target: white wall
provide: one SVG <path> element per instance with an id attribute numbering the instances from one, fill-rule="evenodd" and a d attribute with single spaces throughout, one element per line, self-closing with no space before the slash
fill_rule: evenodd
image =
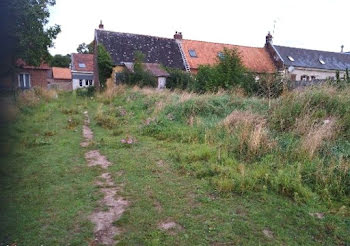
<path id="1" fill-rule="evenodd" d="M 88 80 L 83 79 L 82 82 L 82 86 L 80 86 L 80 79 L 73 79 L 72 82 L 73 90 L 80 88 L 89 87 L 90 85 L 89 81 L 88 84 L 89 85 L 86 85 L 86 81 Z M 90 86 L 94 86 L 94 80 L 92 80 L 92 85 Z"/>
<path id="2" fill-rule="evenodd" d="M 296 76 L 296 81 L 300 81 L 302 76 L 305 75 L 309 76 L 311 80 L 311 76 L 315 76 L 315 79 L 318 80 L 324 80 L 329 78 L 330 77 L 334 77 L 335 80 L 336 76 L 336 71 L 332 70 L 311 69 L 296 68 L 295 67 L 294 71 L 290 72 L 287 71 L 288 77 L 289 77 L 293 74 L 297 75 Z M 346 72 L 340 71 L 340 78 L 344 78 L 343 77 L 345 73 Z"/>

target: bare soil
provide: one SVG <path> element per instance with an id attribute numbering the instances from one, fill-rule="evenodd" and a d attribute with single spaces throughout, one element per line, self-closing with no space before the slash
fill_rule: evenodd
<path id="1" fill-rule="evenodd" d="M 89 216 L 90 221 L 95 224 L 94 233 L 95 237 L 94 244 L 113 245 L 117 243 L 113 238 L 122 231 L 112 224 L 120 218 L 128 205 L 128 201 L 117 195 L 121 188 L 115 185 L 109 172 L 103 172 L 98 178 L 95 183 L 100 189 L 104 196 L 100 202 L 100 208 L 95 211 L 94 213 Z M 92 150 L 85 153 L 85 158 L 87 162 L 88 166 L 99 166 L 105 169 L 112 164 L 97 150 Z M 93 138 L 93 133 L 88 126 L 90 122 L 87 111 L 84 111 L 85 119 L 83 129 L 83 134 L 84 140 L 81 144 L 82 147 L 87 147 L 91 142 Z M 118 173 L 118 177 L 124 173 Z M 101 209 L 106 208 L 108 209 Z"/>

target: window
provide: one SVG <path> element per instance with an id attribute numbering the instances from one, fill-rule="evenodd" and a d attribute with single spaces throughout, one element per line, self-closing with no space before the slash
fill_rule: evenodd
<path id="1" fill-rule="evenodd" d="M 18 84 L 19 88 L 23 89 L 28 88 L 30 88 L 30 74 L 24 73 L 18 75 Z"/>
<path id="2" fill-rule="evenodd" d="M 81 68 L 86 68 L 86 67 L 85 63 L 80 63 L 77 65 Z"/>
<path id="3" fill-rule="evenodd" d="M 89 80 L 89 85 L 92 86 L 93 85 L 92 80 Z"/>
<path id="4" fill-rule="evenodd" d="M 325 65 L 325 61 L 321 58 L 319 58 L 319 62 L 323 65 Z"/>
<path id="5" fill-rule="evenodd" d="M 288 56 L 288 59 L 293 62 L 295 61 L 293 57 L 292 56 Z"/>
<path id="6" fill-rule="evenodd" d="M 196 51 L 194 50 L 189 50 L 189 53 L 191 57 L 197 57 Z"/>
<path id="7" fill-rule="evenodd" d="M 85 85 L 88 86 L 89 85 L 89 81 L 87 80 L 85 80 Z"/>
<path id="8" fill-rule="evenodd" d="M 311 76 L 311 80 L 316 80 L 316 76 Z"/>
<path id="9" fill-rule="evenodd" d="M 79 86 L 82 86 L 83 80 L 81 78 L 79 81 Z"/>
<path id="10" fill-rule="evenodd" d="M 219 58 L 222 58 L 220 59 L 224 58 L 224 53 L 222 52 L 218 52 L 218 54 L 217 54 Z"/>
<path id="11" fill-rule="evenodd" d="M 310 77 L 306 75 L 302 75 L 301 78 L 302 81 L 309 81 Z"/>

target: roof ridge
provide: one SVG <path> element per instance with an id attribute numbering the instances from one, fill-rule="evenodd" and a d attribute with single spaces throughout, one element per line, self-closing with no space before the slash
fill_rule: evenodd
<path id="1" fill-rule="evenodd" d="M 100 29 L 95 29 L 95 31 L 100 31 L 109 32 L 121 34 L 134 35 L 142 36 L 147 37 L 159 38 L 162 39 L 171 40 L 175 41 L 175 39 L 173 38 L 169 38 L 157 36 L 142 34 L 131 33 L 123 32 L 112 31 L 108 30 Z"/>
<path id="2" fill-rule="evenodd" d="M 255 48 L 264 49 L 264 47 L 260 47 L 252 46 L 243 45 L 231 44 L 227 43 L 213 42 L 200 40 L 188 39 L 184 39 L 182 40 L 201 42 L 215 44 L 225 45 L 240 46 L 240 47 Z"/>
<path id="3" fill-rule="evenodd" d="M 343 55 L 349 55 L 349 54 L 338 52 L 332 51 L 318 50 L 314 49 L 300 48 L 288 46 L 276 45 L 274 43 L 274 46 L 279 47 L 287 48 L 296 49 L 310 51 L 315 51 L 329 53 L 333 53 Z"/>

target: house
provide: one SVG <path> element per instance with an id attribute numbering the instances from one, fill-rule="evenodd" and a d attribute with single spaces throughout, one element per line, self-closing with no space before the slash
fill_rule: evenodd
<path id="1" fill-rule="evenodd" d="M 170 74 L 162 68 L 160 64 L 156 63 L 143 63 L 143 69 L 148 72 L 152 75 L 157 78 L 157 88 L 160 89 L 164 89 L 166 86 L 166 78 L 170 76 Z M 124 65 L 126 69 L 130 72 L 134 72 L 134 63 L 130 62 L 125 62 Z M 117 82 L 117 77 L 116 80 Z"/>
<path id="2" fill-rule="evenodd" d="M 219 59 L 223 54 L 223 49 L 236 49 L 241 57 L 243 65 L 251 71 L 257 74 L 272 73 L 276 73 L 276 68 L 267 50 L 263 47 L 261 48 L 218 43 L 201 41 L 194 40 L 190 40 L 182 39 L 182 33 L 175 33 L 174 38 L 181 45 L 182 51 L 184 55 L 184 59 L 187 64 L 187 71 L 196 74 L 200 65 L 213 65 L 217 63 Z"/>
<path id="3" fill-rule="evenodd" d="M 316 50 L 298 48 L 275 45 L 273 43 L 273 36 L 269 33 L 266 37 L 266 42 L 265 46 L 277 67 L 285 77 L 293 81 L 313 81 L 331 79 L 335 79 L 337 70 L 340 72 L 340 77 L 343 77 L 346 69 L 350 69 L 350 55 L 342 52 L 332 52 Z"/>
<path id="4" fill-rule="evenodd" d="M 93 86 L 95 85 L 94 78 L 94 55 L 92 54 L 82 54 L 75 53 L 71 54 L 71 63 L 72 85 L 72 89 L 74 90 L 80 88 L 88 87 Z"/>
<path id="5" fill-rule="evenodd" d="M 113 74 L 112 78 L 117 78 L 116 74 L 121 72 L 126 64 L 135 62 L 134 61 L 135 52 L 139 51 L 145 55 L 144 62 L 146 64 L 159 64 L 156 66 L 163 66 L 185 70 L 183 58 L 179 45 L 173 38 L 165 38 L 146 35 L 133 34 L 127 33 L 115 32 L 104 30 L 103 24 L 100 24 L 99 29 L 95 30 L 95 60 L 97 56 L 97 52 L 96 45 L 102 44 L 110 54 L 114 65 Z M 95 61 L 95 81 L 98 83 L 97 63 Z M 166 76 L 160 76 L 160 80 L 166 79 Z M 156 65 L 150 65 L 154 67 Z"/>
<path id="6" fill-rule="evenodd" d="M 50 82 L 48 87 L 51 89 L 51 88 L 68 91 L 72 90 L 72 76 L 71 71 L 69 68 L 53 67 L 52 68 L 52 78 Z"/>
<path id="7" fill-rule="evenodd" d="M 47 88 L 48 84 L 49 76 L 50 78 L 51 69 L 48 64 L 44 63 L 37 67 L 35 66 L 31 66 L 27 65 L 24 61 L 18 59 L 17 63 L 17 67 L 15 76 L 16 80 L 14 84 L 15 84 L 14 88 L 24 89 L 28 89 L 34 87 L 40 87 Z"/>

